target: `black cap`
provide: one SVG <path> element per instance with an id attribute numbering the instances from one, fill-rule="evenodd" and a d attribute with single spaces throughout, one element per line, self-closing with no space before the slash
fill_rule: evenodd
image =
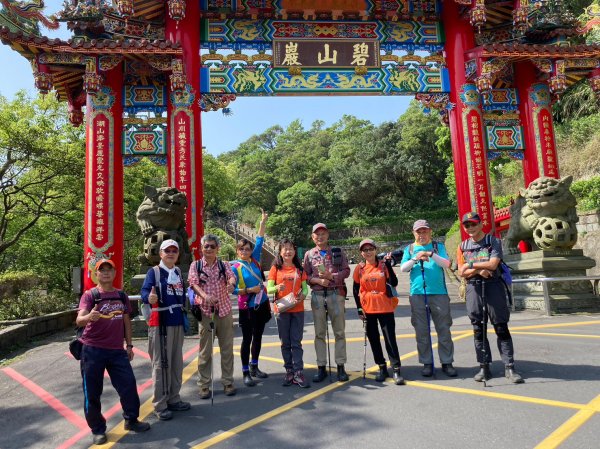
<path id="1" fill-rule="evenodd" d="M 462 218 L 461 222 L 463 223 L 467 222 L 480 223 L 481 219 L 478 213 L 476 212 L 471 211 L 471 212 L 466 213 Z"/>

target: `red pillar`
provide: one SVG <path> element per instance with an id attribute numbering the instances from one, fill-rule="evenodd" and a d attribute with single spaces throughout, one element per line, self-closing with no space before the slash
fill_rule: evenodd
<path id="1" fill-rule="evenodd" d="M 200 86 L 200 2 L 196 0 L 187 0 L 185 17 L 178 22 L 169 17 L 168 6 L 166 6 L 166 38 L 174 42 L 180 42 L 183 52 L 183 65 L 189 90 L 177 99 L 173 99 L 173 92 L 169 89 L 169 105 L 168 109 L 169 139 L 168 174 L 169 185 L 177 188 L 186 194 L 188 202 L 186 221 L 186 228 L 193 260 L 199 258 L 200 240 L 204 232 L 203 221 L 204 204 L 203 195 L 201 115 L 199 104 Z"/>
<path id="2" fill-rule="evenodd" d="M 529 90 L 529 96 L 531 99 L 531 123 L 532 133 L 534 137 L 538 165 L 541 170 L 541 175 L 554 178 L 560 178 L 553 123 L 552 110 L 552 97 L 547 84 L 543 82 L 539 82 L 532 85 Z"/>
<path id="3" fill-rule="evenodd" d="M 122 144 L 123 112 L 123 103 L 122 99 L 123 81 L 122 63 L 104 75 L 105 83 L 97 93 L 87 94 L 86 119 L 86 169 L 84 235 L 84 289 L 89 289 L 96 284 L 94 269 L 95 263 L 102 258 L 111 258 L 117 266 L 117 275 L 114 285 L 120 289 L 123 285 L 123 226 L 124 222 L 123 211 L 123 168 L 121 148 Z"/>
<path id="4" fill-rule="evenodd" d="M 480 105 L 480 97 L 472 84 L 468 85 L 465 73 L 465 52 L 475 47 L 473 28 L 468 21 L 460 17 L 458 4 L 453 1 L 444 1 L 442 15 L 446 40 L 445 47 L 446 59 L 450 80 L 450 101 L 457 106 L 449 113 L 449 124 L 451 131 L 453 160 L 456 184 L 459 217 L 470 210 L 477 210 L 484 222 L 484 231 L 493 233 L 494 225 L 486 150 L 484 146 L 483 122 Z"/>
<path id="5" fill-rule="evenodd" d="M 534 180 L 540 176 L 540 167 L 536 147 L 536 143 L 534 119 L 534 111 L 535 105 L 531 95 L 531 86 L 537 82 L 536 71 L 535 67 L 529 62 L 522 62 L 514 65 L 515 77 L 515 86 L 517 89 L 519 97 L 519 112 L 524 135 L 524 142 L 525 146 L 523 164 L 524 183 L 526 187 Z"/>

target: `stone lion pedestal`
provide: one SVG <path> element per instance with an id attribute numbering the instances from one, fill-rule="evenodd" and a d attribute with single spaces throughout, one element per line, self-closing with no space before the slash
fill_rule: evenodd
<path id="1" fill-rule="evenodd" d="M 546 310 L 544 288 L 543 282 L 513 283 L 513 296 L 516 309 L 540 310 L 545 311 L 549 314 L 558 313 L 600 312 L 600 297 L 595 294 L 593 281 L 587 280 L 580 280 L 578 281 L 559 281 L 547 283 L 547 292 L 550 310 Z M 586 270 L 594 267 L 597 263 L 592 259 L 583 255 L 583 251 L 578 249 L 553 249 L 505 256 L 504 261 L 513 269 L 512 273 L 513 279 L 553 278 L 586 276 Z"/>

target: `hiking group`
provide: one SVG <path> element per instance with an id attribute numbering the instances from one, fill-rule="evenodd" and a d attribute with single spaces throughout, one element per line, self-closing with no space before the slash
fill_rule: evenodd
<path id="1" fill-rule="evenodd" d="M 154 414 L 160 420 L 170 420 L 175 412 L 190 410 L 191 405 L 180 398 L 183 370 L 183 338 L 188 326 L 187 300 L 199 322 L 198 386 L 201 399 L 212 399 L 214 394 L 213 344 L 216 336 L 219 343 L 223 392 L 228 396 L 235 395 L 233 342 L 234 333 L 231 293 L 237 296 L 242 342 L 240 351 L 244 386 L 254 387 L 257 379 L 269 378 L 259 367 L 262 338 L 266 324 L 274 312 L 285 370 L 282 386 L 310 387 L 304 373 L 302 338 L 304 325 L 304 301 L 309 294 L 314 324 L 317 371 L 311 382 L 318 383 L 331 376 L 331 353 L 329 345 L 329 322 L 333 331 L 336 377 L 339 382 L 348 382 L 345 328 L 346 279 L 352 274 L 343 249 L 329 245 L 329 230 L 324 223 L 314 224 L 311 235 L 315 246 L 306 252 L 301 263 L 295 243 L 288 239 L 281 240 L 272 266 L 265 279 L 260 263 L 268 215 L 263 210 L 256 242 L 241 238 L 236 245 L 237 259 L 229 264 L 218 257 L 221 245 L 217 235 L 207 234 L 201 238 L 202 258 L 189 265 L 187 295 L 182 273 L 176 265 L 179 255 L 179 244 L 173 240 L 164 240 L 160 246 L 160 264 L 149 269 L 141 290 L 142 310 L 149 326 L 148 347 L 152 368 Z M 106 443 L 106 422 L 101 413 L 100 399 L 104 369 L 108 373 L 121 401 L 126 430 L 141 432 L 149 429 L 149 424 L 138 420 L 140 403 L 130 362 L 133 357 L 129 298 L 113 286 L 116 270 L 112 260 L 102 259 L 95 265 L 98 286 L 83 293 L 76 324 L 83 328 L 81 363 L 85 415 L 96 445 Z M 464 214 L 461 222 L 468 237 L 457 249 L 458 274 L 466 280 L 466 308 L 473 327 L 476 357 L 481 369 L 473 379 L 483 383 L 491 378 L 490 364 L 492 360 L 487 334 L 488 319 L 494 328 L 506 376 L 512 383 L 522 383 L 523 379 L 514 367 L 514 348 L 508 325 L 510 310 L 507 301 L 507 288 L 502 279 L 502 250 L 500 240 L 484 232 L 478 213 Z M 449 377 L 457 377 L 457 369 L 453 366 L 454 348 L 450 330 L 452 319 L 444 271 L 451 263 L 444 244 L 432 240 L 433 231 L 427 221 L 420 219 L 413 224 L 414 242 L 405 248 L 399 271 L 410 273 L 410 307 L 422 377 L 431 377 L 436 373 L 431 332 L 431 320 L 435 327 L 441 371 Z M 364 239 L 358 244 L 362 260 L 353 271 L 353 295 L 364 330 L 363 378 L 366 374 L 366 342 L 368 338 L 378 370 L 374 379 L 380 383 L 390 376 L 380 340 L 380 327 L 396 386 L 404 384 L 396 339 L 394 314 L 398 301 L 398 279 L 393 270 L 389 252 L 380 260 L 376 253 L 377 245 L 372 239 Z"/>

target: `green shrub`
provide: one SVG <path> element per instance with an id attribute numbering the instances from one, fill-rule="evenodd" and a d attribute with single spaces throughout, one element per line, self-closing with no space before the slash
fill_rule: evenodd
<path id="1" fill-rule="evenodd" d="M 582 211 L 588 211 L 598 209 L 600 208 L 600 177 L 595 177 L 590 179 L 574 182 L 571 186 L 571 190 L 578 202 L 578 209 Z"/>
<path id="2" fill-rule="evenodd" d="M 26 291 L 21 291 L 16 298 L 6 301 L 0 302 L 0 320 L 10 320 L 30 318 L 47 314 L 71 309 L 74 305 L 74 299 L 67 295 L 43 294 L 38 290 L 28 290 Z"/>
<path id="3" fill-rule="evenodd" d="M 46 287 L 48 280 L 47 276 L 40 275 L 30 270 L 25 271 L 10 271 L 0 274 L 0 303 L 3 299 L 16 298 L 20 291 L 29 290 L 35 287 L 42 288 Z"/>

